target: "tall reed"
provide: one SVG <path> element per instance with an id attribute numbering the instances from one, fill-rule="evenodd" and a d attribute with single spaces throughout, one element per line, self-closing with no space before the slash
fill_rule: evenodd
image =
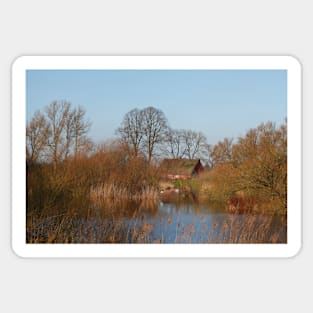
<path id="1" fill-rule="evenodd" d="M 125 187 L 118 186 L 112 183 L 106 183 L 95 186 L 90 187 L 90 200 L 93 205 L 97 206 L 101 206 L 108 201 L 116 202 L 133 200 L 136 201 L 154 200 L 155 202 L 158 198 L 158 191 L 156 188 L 149 186 L 140 188 L 141 190 L 134 192 Z"/>

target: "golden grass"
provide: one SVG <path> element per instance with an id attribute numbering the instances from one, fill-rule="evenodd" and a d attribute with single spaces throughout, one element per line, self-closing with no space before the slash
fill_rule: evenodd
<path id="1" fill-rule="evenodd" d="M 162 221 L 161 216 L 159 223 L 163 225 L 161 231 L 154 232 L 156 224 L 145 219 L 145 215 L 138 210 L 130 219 L 103 218 L 95 213 L 84 216 L 80 216 L 76 214 L 65 214 L 53 215 L 33 213 L 27 215 L 27 226 L 26 231 L 27 239 L 27 243 L 144 243 L 170 243 L 169 238 L 167 238 L 167 229 L 171 227 L 176 230 L 176 234 L 171 243 L 286 243 L 287 239 L 287 220 L 285 215 L 249 215 L 244 217 L 241 215 L 230 215 L 222 220 L 217 218 L 212 221 L 208 222 L 205 216 L 199 217 L 199 223 L 189 223 L 185 225 L 177 222 L 169 216 Z"/>
<path id="2" fill-rule="evenodd" d="M 127 201 L 135 200 L 136 201 L 141 201 L 152 200 L 157 201 L 159 193 L 157 189 L 149 186 L 143 187 L 137 192 L 132 192 L 127 188 L 120 187 L 113 184 L 101 184 L 96 186 L 91 187 L 89 196 L 90 198 L 91 204 L 101 207 L 105 204 L 108 204 L 108 201 L 114 202 Z"/>

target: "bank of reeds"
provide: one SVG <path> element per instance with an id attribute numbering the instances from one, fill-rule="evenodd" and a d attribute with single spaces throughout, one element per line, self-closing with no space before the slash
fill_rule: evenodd
<path id="1" fill-rule="evenodd" d="M 287 221 L 286 216 L 282 215 L 277 216 L 277 215 L 266 216 L 258 214 L 254 215 L 252 214 L 243 218 L 239 215 L 230 215 L 228 219 L 225 220 L 221 223 L 213 222 L 213 226 L 208 235 L 208 242 L 217 243 L 287 243 Z"/>
<path id="2" fill-rule="evenodd" d="M 164 226 L 161 232 L 154 229 L 156 224 L 146 220 L 143 213 L 139 210 L 132 219 L 108 218 L 102 218 L 94 212 L 88 216 L 84 216 L 64 214 L 53 215 L 40 212 L 29 214 L 27 216 L 27 222 L 26 237 L 27 243 L 148 243 L 247 243 L 287 243 L 287 220 L 285 215 L 249 215 L 244 217 L 241 215 L 231 215 L 227 218 L 221 220 L 217 218 L 209 222 L 204 218 L 197 224 L 175 224 L 170 217 L 166 218 L 160 217 L 160 223 L 162 222 Z M 176 236 L 169 239 L 167 231 L 168 227 L 176 228 Z"/>
<path id="3" fill-rule="evenodd" d="M 90 199 L 92 204 L 97 206 L 101 206 L 103 202 L 109 200 L 113 202 L 130 201 L 144 201 L 148 200 L 155 201 L 158 199 L 158 190 L 152 186 L 148 186 L 142 187 L 137 191 L 131 191 L 129 188 L 118 186 L 113 183 L 105 184 L 106 183 L 95 186 L 90 187 Z"/>

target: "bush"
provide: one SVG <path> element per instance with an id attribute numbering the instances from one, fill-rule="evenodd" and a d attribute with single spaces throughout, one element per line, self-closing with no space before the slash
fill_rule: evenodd
<path id="1" fill-rule="evenodd" d="M 132 199 L 147 198 L 156 198 L 158 187 L 158 174 L 157 170 L 154 166 L 149 164 L 141 157 L 130 157 L 122 146 L 113 146 L 103 151 L 99 151 L 88 157 L 84 156 L 69 158 L 61 163 L 55 168 L 52 164 L 33 164 L 27 168 L 27 206 L 28 210 L 41 210 L 54 208 L 55 212 L 61 212 L 65 210 L 72 210 L 76 211 L 87 210 L 90 206 L 94 204 L 93 200 L 100 197 Z"/>
<path id="2" fill-rule="evenodd" d="M 219 164 L 199 179 L 201 184 L 200 191 L 200 196 L 208 201 L 224 203 L 227 209 L 234 211 L 259 211 L 265 213 L 270 212 L 283 213 L 287 213 L 287 127 L 285 123 L 277 129 L 274 124 L 269 122 L 247 132 L 246 136 L 238 138 L 237 143 L 232 146 L 231 157 L 224 162 Z"/>

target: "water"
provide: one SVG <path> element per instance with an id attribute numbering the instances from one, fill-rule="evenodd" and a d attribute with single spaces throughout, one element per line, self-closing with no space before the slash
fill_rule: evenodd
<path id="1" fill-rule="evenodd" d="M 220 209 L 216 209 L 206 204 L 201 204 L 194 202 L 179 202 L 138 203 L 134 202 L 108 203 L 100 208 L 92 208 L 85 212 L 67 212 L 57 215 L 51 213 L 27 216 L 27 243 L 34 243 L 146 243 L 189 243 L 193 244 L 202 243 L 287 243 L 287 222 L 285 216 L 277 216 L 257 214 L 231 214 Z"/>
<path id="2" fill-rule="evenodd" d="M 154 225 L 151 234 L 152 239 L 155 241 L 161 238 L 163 243 L 203 243 L 208 241 L 209 233 L 214 229 L 214 222 L 217 225 L 221 224 L 228 214 L 215 211 L 208 207 L 196 207 L 192 204 L 180 204 L 180 205 L 172 203 L 160 203 L 157 216 L 147 216 L 146 223 Z"/>
<path id="3" fill-rule="evenodd" d="M 200 205 L 196 203 L 166 203 L 160 202 L 157 206 L 143 207 L 139 208 L 134 205 L 130 205 L 103 217 L 105 220 L 117 225 L 123 225 L 123 229 L 128 229 L 128 234 L 126 242 L 149 243 L 242 243 L 256 243 L 271 242 L 284 243 L 287 239 L 287 235 L 286 220 L 282 217 L 263 215 L 250 215 L 246 214 L 238 215 L 230 214 L 222 210 L 213 209 L 207 205 Z"/>

